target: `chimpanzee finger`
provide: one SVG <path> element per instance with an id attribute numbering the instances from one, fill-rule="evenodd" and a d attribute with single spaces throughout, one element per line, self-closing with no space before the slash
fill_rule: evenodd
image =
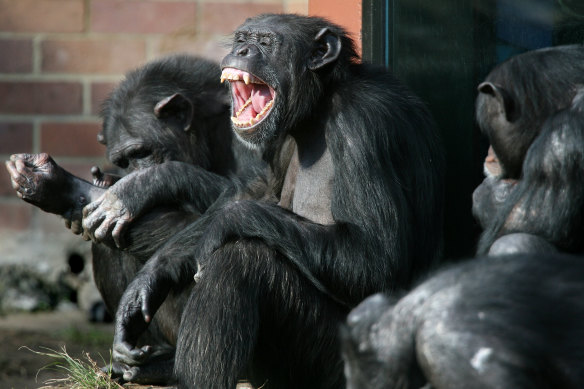
<path id="1" fill-rule="evenodd" d="M 151 312 L 150 306 L 150 302 L 146 292 L 143 290 L 140 292 L 142 304 L 141 306 L 142 314 L 146 323 L 150 323 L 152 319 L 153 315 Z"/>
<path id="2" fill-rule="evenodd" d="M 115 361 L 112 361 L 111 364 L 105 366 L 100 369 L 102 372 L 108 375 L 113 379 L 115 380 L 116 379 L 123 378 L 124 373 L 129 369 L 130 369 L 130 366 L 124 363 L 119 362 Z"/>
<path id="3" fill-rule="evenodd" d="M 82 214 L 83 212 L 83 217 L 84 219 L 93 214 L 96 209 L 101 205 L 103 197 L 103 195 L 97 199 L 97 200 L 86 205 L 83 209 Z"/>
<path id="4" fill-rule="evenodd" d="M 84 231 L 82 227 L 82 221 L 80 220 L 69 221 L 69 227 L 71 230 L 75 235 L 79 235 L 83 233 Z"/>
<path id="5" fill-rule="evenodd" d="M 132 366 L 125 370 L 123 377 L 124 380 L 130 382 L 135 382 L 136 377 L 138 376 L 140 371 L 139 367 L 135 366 Z"/>
<path id="6" fill-rule="evenodd" d="M 15 166 L 14 162 L 6 162 L 6 166 L 10 176 L 11 184 L 12 188 L 16 191 L 18 196 L 21 198 L 23 197 L 23 194 L 29 194 L 26 192 L 30 191 L 30 187 L 33 184 L 28 180 L 26 176 L 17 171 L 17 167 Z"/>
<path id="7" fill-rule="evenodd" d="M 6 167 L 9 173 L 10 178 L 12 187 L 14 190 L 18 190 L 21 187 L 20 182 L 22 179 L 22 175 L 18 172 L 17 171 L 15 166 L 13 162 L 6 162 Z"/>
<path id="8" fill-rule="evenodd" d="M 29 154 L 25 154 L 22 153 L 18 154 L 12 154 L 10 157 L 10 161 L 14 162 L 19 161 L 21 161 L 29 158 Z"/>
<path id="9" fill-rule="evenodd" d="M 124 232 L 128 224 L 128 220 L 119 220 L 114 227 L 112 231 L 112 237 L 115 243 L 118 248 L 122 249 L 126 247 L 124 236 Z"/>
<path id="10" fill-rule="evenodd" d="M 95 241 L 97 242 L 101 242 L 106 239 L 108 233 L 112 228 L 112 227 L 116 222 L 114 218 L 108 217 L 106 216 L 102 223 L 99 226 L 94 232 L 93 235 Z"/>
<path id="11" fill-rule="evenodd" d="M 5 161 L 5 165 L 8 172 L 12 181 L 14 182 L 14 180 L 18 178 L 21 175 L 17 172 L 15 164 L 13 161 Z"/>
<path id="12" fill-rule="evenodd" d="M 89 204 L 84 207 L 83 211 L 82 228 L 87 233 L 85 234 L 93 239 L 92 232 L 97 228 L 103 223 L 105 217 L 102 212 L 95 212 L 93 211 L 99 207 L 99 200 Z"/>
<path id="13" fill-rule="evenodd" d="M 130 365 L 138 365 L 144 362 L 149 356 L 151 352 L 151 346 L 145 346 L 141 348 L 137 348 L 133 347 L 130 343 L 123 341 L 125 342 L 114 342 L 112 353 L 112 357 L 113 357 L 115 361 L 124 363 Z"/>

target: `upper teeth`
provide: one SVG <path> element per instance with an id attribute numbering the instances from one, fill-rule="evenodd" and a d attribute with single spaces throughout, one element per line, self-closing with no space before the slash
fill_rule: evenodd
<path id="1" fill-rule="evenodd" d="M 265 84 L 261 80 L 254 76 L 248 73 L 239 71 L 235 72 L 231 69 L 224 69 L 221 75 L 220 79 L 222 84 L 225 80 L 234 81 L 239 81 L 243 80 L 246 85 L 252 83 L 261 84 Z"/>

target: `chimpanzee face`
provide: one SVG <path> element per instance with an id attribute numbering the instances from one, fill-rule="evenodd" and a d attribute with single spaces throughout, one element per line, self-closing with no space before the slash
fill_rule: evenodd
<path id="1" fill-rule="evenodd" d="M 234 131 L 242 140 L 253 145 L 259 145 L 275 133 L 278 112 L 283 109 L 280 97 L 283 93 L 280 81 L 274 69 L 275 65 L 271 59 L 284 54 L 280 52 L 282 39 L 276 32 L 271 29 L 261 30 L 245 25 L 235 32 L 232 52 L 223 59 L 222 66 L 221 82 L 226 80 L 230 83 L 232 99 L 232 112 L 231 117 Z"/>
<path id="2" fill-rule="evenodd" d="M 324 26 L 323 22 L 316 18 L 302 19 L 294 15 L 263 15 L 247 20 L 235 33 L 231 52 L 223 59 L 221 81 L 227 80 L 231 85 L 232 107 L 231 119 L 235 133 L 245 142 L 253 146 L 258 146 L 277 135 L 278 131 L 285 131 L 297 124 L 299 118 L 305 117 L 315 99 L 322 93 L 321 88 L 315 86 L 324 66 L 337 61 L 341 48 L 341 42 L 337 33 Z M 298 29 L 298 23 L 304 23 L 303 27 Z"/>
<path id="3" fill-rule="evenodd" d="M 128 105 L 125 110 L 111 109 L 104 118 L 103 130 L 98 137 L 99 142 L 106 146 L 106 155 L 113 164 L 129 172 L 149 167 L 172 160 L 189 161 L 189 154 L 184 151 L 189 148 L 183 146 L 188 143 L 187 134 L 180 125 L 170 125 L 155 114 L 155 107 L 141 107 Z"/>

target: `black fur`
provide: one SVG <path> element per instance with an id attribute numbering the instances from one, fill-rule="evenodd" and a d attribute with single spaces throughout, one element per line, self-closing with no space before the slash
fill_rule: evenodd
<path id="1" fill-rule="evenodd" d="M 528 388 L 533 389 L 580 388 L 584 379 L 584 368 L 581 362 L 584 351 L 584 301 L 581 297 L 584 292 L 584 270 L 581 257 L 556 254 L 531 254 L 527 255 L 488 257 L 478 258 L 442 271 L 427 280 L 397 302 L 379 294 L 369 298 L 352 311 L 348 317 L 343 346 L 348 389 L 364 388 L 371 389 L 409 388 L 460 389 Z"/>
<path id="2" fill-rule="evenodd" d="M 239 137 L 264 150 L 264 158 L 269 165 L 267 193 L 249 193 L 244 186 L 222 197 L 233 200 L 216 202 L 201 218 L 167 243 L 141 270 L 125 292 L 116 319 L 115 351 L 118 358 L 137 363 L 149 353 L 134 347 L 137 336 L 147 327 L 144 318 L 150 318 L 172 290 L 197 281 L 182 319 L 174 368 L 181 388 L 234 388 L 238 378 L 246 377 L 265 388 L 344 388 L 337 325 L 349 308 L 371 293 L 406 288 L 439 259 L 441 244 L 444 158 L 432 119 L 421 101 L 383 69 L 356 63 L 352 42 L 341 28 L 319 18 L 290 15 L 262 15 L 248 20 L 236 32 L 232 51 L 221 66 L 251 73 L 268 83 L 276 93 L 272 112 L 259 124 L 249 129 L 234 127 Z"/>

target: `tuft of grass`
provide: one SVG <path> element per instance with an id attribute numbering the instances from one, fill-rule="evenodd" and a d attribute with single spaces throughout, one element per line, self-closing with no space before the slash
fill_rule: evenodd
<path id="1" fill-rule="evenodd" d="M 94 360 L 90 357 L 89 353 L 84 353 L 84 359 L 74 358 L 67 353 L 65 346 L 63 346 L 60 352 L 49 348 L 42 347 L 43 351 L 36 351 L 26 347 L 22 347 L 36 354 L 52 358 L 56 361 L 38 370 L 51 370 L 60 371 L 66 376 L 62 378 L 51 379 L 44 382 L 45 386 L 39 389 L 54 387 L 53 385 L 65 386 L 71 389 L 122 389 L 124 388 L 110 378 L 111 372 L 103 372 Z"/>

